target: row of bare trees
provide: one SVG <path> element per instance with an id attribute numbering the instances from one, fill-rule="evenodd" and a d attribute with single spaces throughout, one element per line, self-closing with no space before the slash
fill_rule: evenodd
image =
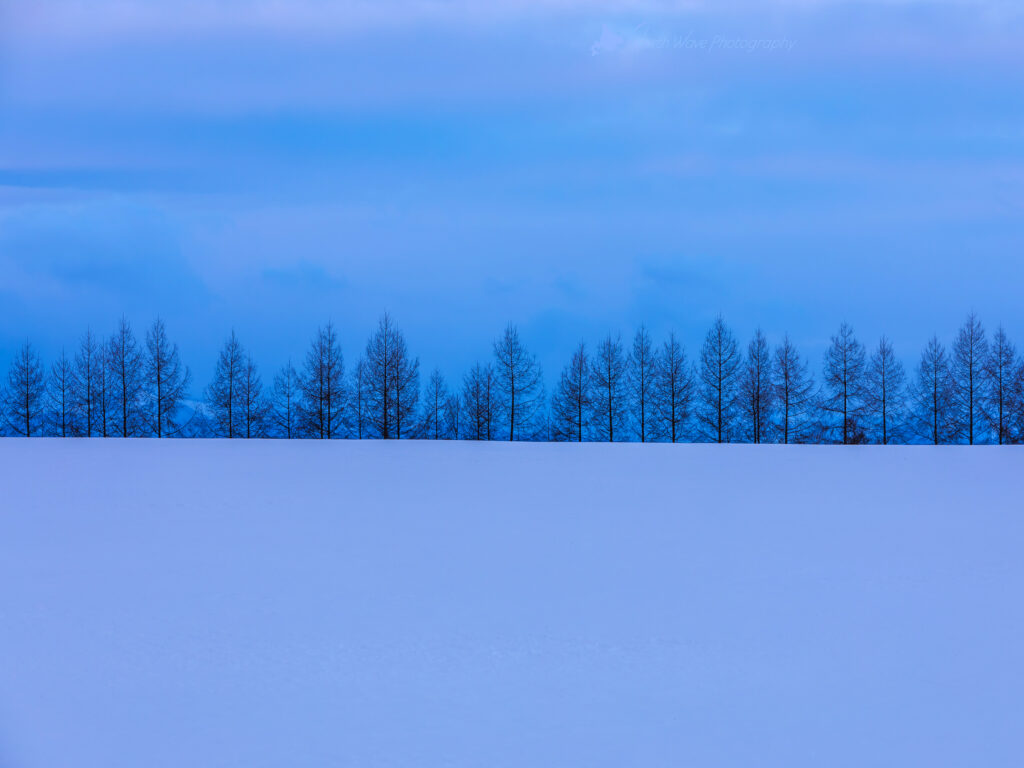
<path id="1" fill-rule="evenodd" d="M 551 438 L 558 440 L 602 440 L 875 444 L 912 443 L 1014 443 L 1024 441 L 1024 367 L 1002 326 L 989 341 L 980 322 L 972 313 L 959 331 L 949 351 L 933 336 L 909 378 L 889 339 L 883 336 L 869 351 L 857 339 L 851 327 L 844 323 L 832 338 L 824 357 L 821 382 L 815 382 L 808 365 L 786 335 L 774 349 L 759 329 L 743 351 L 721 317 L 709 329 L 694 365 L 689 363 L 674 333 L 657 349 L 645 327 L 638 330 L 628 351 L 618 337 L 606 336 L 590 357 L 581 343 L 563 371 L 551 403 Z"/>
<path id="2" fill-rule="evenodd" d="M 24 436 L 101 437 L 350 438 L 401 438 L 538 439 L 545 437 L 545 400 L 540 365 L 520 341 L 517 329 L 510 325 L 494 344 L 492 362 L 472 367 L 458 391 L 450 391 L 440 371 L 433 371 L 421 392 L 419 359 L 410 353 L 404 334 L 385 313 L 349 375 L 335 328 L 330 323 L 318 329 L 299 368 L 289 361 L 266 387 L 257 363 L 233 330 L 218 354 L 211 381 L 198 400 L 189 400 L 190 370 L 182 364 L 177 346 L 169 343 L 163 321 L 157 318 L 140 345 L 129 323 L 123 318 L 109 339 L 100 339 L 87 330 L 73 357 L 64 352 L 47 370 L 31 343 L 18 350 L 0 394 L 3 434 Z"/>
<path id="3" fill-rule="evenodd" d="M 715 320 L 692 363 L 674 332 L 658 345 L 642 326 L 628 346 L 611 333 L 590 352 L 585 342 L 577 345 L 548 399 L 540 366 L 511 324 L 494 343 L 490 362 L 475 364 L 453 388 L 435 368 L 421 388 L 419 359 L 410 353 L 404 334 L 385 313 L 351 372 L 347 372 L 336 329 L 329 323 L 317 330 L 298 369 L 289 361 L 265 387 L 259 367 L 233 331 L 217 357 L 212 379 L 198 400 L 189 400 L 190 372 L 159 318 L 147 329 L 141 344 L 124 318 L 106 340 L 86 331 L 72 357 L 63 352 L 47 371 L 29 343 L 17 352 L 2 390 L 3 430 L 8 435 L 135 437 L 207 436 L 233 438 L 336 438 L 779 443 L 1014 443 L 1024 441 L 1024 366 L 1001 326 L 989 339 L 976 316 L 971 313 L 948 349 L 933 336 L 909 376 L 886 336 L 868 350 L 845 322 L 828 344 L 819 381 L 787 335 L 774 348 L 759 329 L 744 349 L 721 317 Z"/>
<path id="4" fill-rule="evenodd" d="M 74 356 L 69 356 L 64 350 L 47 371 L 35 349 L 27 343 L 16 353 L 0 396 L 6 434 L 29 436 L 170 437 L 182 434 L 182 424 L 179 420 L 191 380 L 189 369 L 182 364 L 177 346 L 169 341 L 163 321 L 158 318 L 147 331 L 142 345 L 138 342 L 127 320 L 122 318 L 109 338 L 101 339 L 88 330 L 84 335 Z"/>

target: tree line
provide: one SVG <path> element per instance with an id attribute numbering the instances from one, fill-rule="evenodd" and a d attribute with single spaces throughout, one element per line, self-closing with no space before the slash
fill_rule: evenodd
<path id="1" fill-rule="evenodd" d="M 139 339 L 124 317 L 109 337 L 101 338 L 88 329 L 71 355 L 64 352 L 47 368 L 30 342 L 18 349 L 0 393 L 2 433 L 9 436 L 419 439 L 880 444 L 1024 443 L 1024 364 L 1001 325 L 990 337 L 972 312 L 948 348 L 933 335 L 912 371 L 906 371 L 887 336 L 866 348 L 845 322 L 831 338 L 818 377 L 787 335 L 774 348 L 760 328 L 743 348 L 721 316 L 715 320 L 692 361 L 674 332 L 657 344 L 644 326 L 626 343 L 610 333 L 592 349 L 582 341 L 573 351 L 548 397 L 540 364 L 510 324 L 494 342 L 490 359 L 474 364 L 454 386 L 435 368 L 421 384 L 420 359 L 411 353 L 402 330 L 384 313 L 353 368 L 347 371 L 335 328 L 330 322 L 316 331 L 303 359 L 296 366 L 290 361 L 265 384 L 260 367 L 233 331 L 216 357 L 211 384 L 191 398 L 192 375 L 158 317 Z"/>

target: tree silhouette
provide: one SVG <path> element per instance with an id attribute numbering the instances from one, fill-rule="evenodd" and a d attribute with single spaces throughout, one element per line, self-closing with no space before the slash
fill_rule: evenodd
<path id="1" fill-rule="evenodd" d="M 757 444 L 770 441 L 771 416 L 774 402 L 772 380 L 772 361 L 768 341 L 759 327 L 748 346 L 747 354 L 740 371 L 739 394 L 738 401 L 744 424 L 744 436 L 748 442 Z"/>
<path id="2" fill-rule="evenodd" d="M 646 442 L 657 438 L 657 419 L 655 413 L 655 390 L 658 367 L 658 356 L 653 347 L 651 337 L 645 326 L 641 326 L 635 334 L 631 350 L 626 362 L 628 403 L 630 419 L 635 437 L 641 442 Z"/>
<path id="3" fill-rule="evenodd" d="M 773 358 L 772 381 L 776 403 L 775 420 L 775 432 L 778 440 L 785 444 L 807 442 L 811 437 L 811 415 L 815 405 L 814 382 L 808 370 L 808 366 L 786 334 L 781 345 L 776 348 Z"/>
<path id="4" fill-rule="evenodd" d="M 984 424 L 983 406 L 985 399 L 985 382 L 984 368 L 988 358 L 988 347 L 984 330 L 976 316 L 972 311 L 954 339 L 950 369 L 953 386 L 955 417 L 958 434 L 970 444 L 982 439 L 981 428 Z"/>
<path id="5" fill-rule="evenodd" d="M 147 333 L 144 360 L 144 374 L 146 396 L 151 426 L 150 430 L 157 438 L 179 434 L 181 429 L 177 416 L 190 384 L 190 371 L 182 363 L 177 345 L 169 342 L 163 321 L 158 317 Z"/>
<path id="6" fill-rule="evenodd" d="M 1020 367 L 1015 347 L 1006 335 L 1004 328 L 1000 324 L 990 345 L 983 369 L 986 380 L 985 395 L 982 401 L 982 413 L 989 428 L 996 437 L 996 442 L 1000 445 L 1014 441 L 1012 426 L 1012 417 L 1014 402 L 1014 382 L 1018 375 Z"/>
<path id="7" fill-rule="evenodd" d="M 735 339 L 720 315 L 707 334 L 701 350 L 699 365 L 699 402 L 697 410 L 698 423 L 703 437 L 707 441 L 721 443 L 730 441 L 733 437 L 740 357 Z"/>
<path id="8" fill-rule="evenodd" d="M 143 358 L 132 330 L 126 318 L 122 316 L 114 333 L 108 343 L 107 365 L 115 414 L 112 422 L 115 434 L 122 437 L 139 436 L 144 428 L 145 420 L 142 411 L 142 403 L 144 384 Z"/>
<path id="9" fill-rule="evenodd" d="M 691 368 L 686 358 L 685 352 L 675 333 L 671 332 L 657 357 L 653 395 L 657 429 L 656 435 L 673 443 L 685 440 L 687 436 L 687 428 L 692 414 L 695 383 Z"/>
<path id="10" fill-rule="evenodd" d="M 46 376 L 39 356 L 31 344 L 26 343 L 18 350 L 8 372 L 7 385 L 3 393 L 4 414 L 8 428 L 14 435 L 28 437 L 41 435 L 44 424 L 44 399 L 46 391 Z"/>
<path id="11" fill-rule="evenodd" d="M 870 427 L 874 442 L 886 445 L 899 439 L 900 426 L 905 420 L 905 396 L 906 376 L 903 366 L 899 361 L 889 340 L 883 335 L 867 363 L 864 386 L 865 413 L 871 423 Z"/>
<path id="12" fill-rule="evenodd" d="M 591 361 L 592 406 L 593 410 L 592 426 L 595 439 L 601 441 L 614 442 L 617 434 L 620 441 L 626 438 L 625 429 L 627 394 L 625 360 L 621 340 L 609 335 L 599 343 L 595 356 Z"/>
<path id="13" fill-rule="evenodd" d="M 593 408 L 590 361 L 586 353 L 585 344 L 581 342 L 574 352 L 570 361 L 562 371 L 558 385 L 552 397 L 551 414 L 551 439 L 559 441 L 570 441 L 581 442 L 588 438 L 590 419 Z"/>
<path id="14" fill-rule="evenodd" d="M 464 377 L 462 392 L 462 408 L 465 419 L 464 435 L 467 440 L 494 440 L 493 428 L 495 421 L 495 413 L 497 402 L 497 386 L 493 366 L 476 363 Z"/>
<path id="15" fill-rule="evenodd" d="M 918 437 L 935 445 L 951 442 L 957 437 L 957 427 L 953 411 L 955 398 L 953 382 L 945 349 L 934 335 L 929 341 L 918 365 L 916 379 L 911 389 L 912 407 L 910 417 L 911 428 Z"/>
<path id="16" fill-rule="evenodd" d="M 864 375 L 866 362 L 864 348 L 855 338 L 852 328 L 844 321 L 837 335 L 832 337 L 831 344 L 825 355 L 823 383 L 825 388 L 825 395 L 822 401 L 822 407 L 826 417 L 826 428 L 832 433 L 834 442 L 849 444 L 865 442 L 866 437 L 861 424 L 864 408 Z"/>
<path id="17" fill-rule="evenodd" d="M 543 405 L 544 393 L 541 369 L 534 356 L 525 347 L 520 340 L 517 328 L 510 323 L 501 337 L 494 344 L 495 370 L 500 411 L 504 418 L 509 440 L 533 439 L 540 430 L 537 418 Z"/>
<path id="18" fill-rule="evenodd" d="M 298 375 L 290 359 L 275 377 L 270 408 L 268 412 L 268 417 L 276 435 L 286 439 L 292 439 L 300 436 L 299 410 L 300 406 L 301 389 Z"/>
<path id="19" fill-rule="evenodd" d="M 365 353 L 369 420 L 373 436 L 383 439 L 401 439 L 404 429 L 408 438 L 412 427 L 419 397 L 419 361 L 409 355 L 404 336 L 394 325 L 389 315 L 385 313 L 379 321 L 378 328 L 368 341 Z"/>
<path id="20" fill-rule="evenodd" d="M 62 348 L 60 355 L 51 367 L 47 385 L 47 419 L 49 426 L 49 434 L 59 437 L 74 437 L 80 434 L 77 410 L 75 406 L 75 393 L 77 386 L 74 366 Z"/>
<path id="21" fill-rule="evenodd" d="M 233 329 L 218 357 L 213 379 L 206 391 L 206 403 L 208 415 L 210 419 L 209 430 L 216 436 L 231 438 L 239 437 L 244 434 L 244 430 L 240 430 L 240 382 L 245 364 L 246 354 Z"/>
<path id="22" fill-rule="evenodd" d="M 328 322 L 325 326 L 318 328 L 306 356 L 304 369 L 299 381 L 301 396 L 301 420 L 303 433 L 308 437 L 320 439 L 333 439 L 342 436 L 345 425 L 344 420 L 347 392 L 344 376 L 344 365 L 342 353 L 333 324 Z"/>

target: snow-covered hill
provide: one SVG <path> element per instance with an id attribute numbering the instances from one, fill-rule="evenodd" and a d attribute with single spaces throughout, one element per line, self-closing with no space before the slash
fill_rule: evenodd
<path id="1" fill-rule="evenodd" d="M 396 767 L 735 766 L 1019 766 L 1024 750 L 1024 452 L 1016 449 L 374 443 L 0 440 L 0 764 L 6 768 Z"/>

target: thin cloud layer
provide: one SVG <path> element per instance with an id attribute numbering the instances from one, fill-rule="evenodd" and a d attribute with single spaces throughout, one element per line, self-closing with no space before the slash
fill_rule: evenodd
<path id="1" fill-rule="evenodd" d="M 7 278 L 0 288 L 0 360 L 31 330 L 44 347 L 120 316 L 164 313 L 197 365 L 216 353 L 218 328 L 238 327 L 271 367 L 295 354 L 315 324 L 333 316 L 350 351 L 385 306 L 401 319 L 424 358 L 454 374 L 488 350 L 493 333 L 514 318 L 551 371 L 571 343 L 646 321 L 656 333 L 675 327 L 692 345 L 709 319 L 724 311 L 741 334 L 759 325 L 806 340 L 811 354 L 843 316 L 869 335 L 884 328 L 912 348 L 943 324 L 956 325 L 949 308 L 974 306 L 1024 330 L 1024 314 L 1012 288 L 1024 279 L 1019 251 L 1024 233 L 1024 58 L 1019 10 L 1002 2 L 543 2 L 456 3 L 84 2 L 17 0 L 0 9 L 0 241 Z M 911 313 L 899 299 L 914 296 Z"/>
<path id="2" fill-rule="evenodd" d="M 290 0 L 51 0 L 14 0 L 6 5 L 5 22 L 11 40 L 48 40 L 52 42 L 104 43 L 119 38 L 140 36 L 161 37 L 200 33 L 225 34 L 259 32 L 316 37 L 422 25 L 469 26 L 556 18 L 565 16 L 655 18 L 683 18 L 710 15 L 735 18 L 747 14 L 799 14 L 839 8 L 960 9 L 992 19 L 1019 17 L 1022 10 L 1014 0 L 769 0 Z"/>

